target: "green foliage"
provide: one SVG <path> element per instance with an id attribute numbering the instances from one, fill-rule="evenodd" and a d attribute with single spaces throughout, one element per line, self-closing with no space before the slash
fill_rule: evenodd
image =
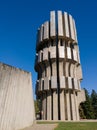
<path id="1" fill-rule="evenodd" d="M 35 112 L 35 113 L 39 113 L 40 109 L 40 101 L 38 100 L 34 100 Z"/>
<path id="2" fill-rule="evenodd" d="M 80 114 L 80 116 L 83 120 L 86 116 L 86 119 L 97 119 L 97 94 L 93 89 L 91 95 L 89 95 L 88 91 L 85 89 L 84 88 L 86 96 L 86 101 L 85 102 L 80 104 L 79 110 Z"/>
<path id="3" fill-rule="evenodd" d="M 97 119 L 97 92 L 96 94 L 95 90 L 92 90 L 91 96 L 91 100 L 93 108 L 93 112 L 94 112 L 95 119 Z"/>
<path id="4" fill-rule="evenodd" d="M 79 114 L 81 119 L 86 119 L 86 117 L 84 113 L 84 111 L 81 105 L 79 107 Z"/>

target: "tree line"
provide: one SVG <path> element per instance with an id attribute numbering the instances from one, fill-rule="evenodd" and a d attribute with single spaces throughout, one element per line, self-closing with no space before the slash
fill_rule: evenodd
<path id="1" fill-rule="evenodd" d="M 97 92 L 94 90 L 93 89 L 90 95 L 88 91 L 88 90 L 84 88 L 86 96 L 86 101 L 85 102 L 80 104 L 79 108 L 80 118 L 83 119 L 97 119 Z"/>

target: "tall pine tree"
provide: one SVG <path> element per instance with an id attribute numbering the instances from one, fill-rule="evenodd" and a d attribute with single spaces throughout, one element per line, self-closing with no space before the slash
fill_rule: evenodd
<path id="1" fill-rule="evenodd" d="M 86 97 L 86 101 L 83 103 L 81 103 L 81 106 L 84 112 L 84 114 L 87 120 L 88 119 L 94 119 L 95 117 L 93 110 L 92 104 L 91 97 L 86 89 L 84 89 L 85 91 Z"/>
<path id="2" fill-rule="evenodd" d="M 97 119 L 97 92 L 96 94 L 95 90 L 92 90 L 91 96 L 91 100 L 93 109 L 93 114 L 94 112 L 95 119 Z"/>

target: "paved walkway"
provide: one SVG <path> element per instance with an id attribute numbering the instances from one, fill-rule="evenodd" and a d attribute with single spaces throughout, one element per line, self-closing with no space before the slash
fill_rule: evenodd
<path id="1" fill-rule="evenodd" d="M 54 130 L 55 127 L 57 127 L 57 124 L 34 124 L 33 126 L 23 129 L 24 130 Z"/>

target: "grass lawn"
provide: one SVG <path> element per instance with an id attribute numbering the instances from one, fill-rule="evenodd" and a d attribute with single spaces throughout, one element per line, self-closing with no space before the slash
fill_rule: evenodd
<path id="1" fill-rule="evenodd" d="M 97 130 L 97 122 L 60 122 L 59 124 L 58 122 L 58 127 L 54 129 L 57 130 Z"/>
<path id="2" fill-rule="evenodd" d="M 97 122 L 37 122 L 40 124 L 51 124 L 55 123 L 56 124 L 57 123 L 58 124 L 57 128 L 53 129 L 56 130 L 97 130 Z"/>

